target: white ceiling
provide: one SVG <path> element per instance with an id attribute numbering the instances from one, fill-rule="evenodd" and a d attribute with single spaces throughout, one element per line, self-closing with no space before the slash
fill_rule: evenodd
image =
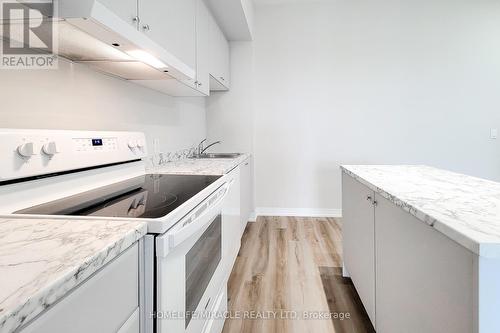
<path id="1" fill-rule="evenodd" d="M 253 10 L 250 14 L 245 5 L 249 5 L 253 8 L 251 0 L 205 0 L 220 27 L 223 31 L 227 39 L 232 41 L 243 40 L 248 41 L 252 39 L 253 18 L 248 16 L 253 16 Z"/>

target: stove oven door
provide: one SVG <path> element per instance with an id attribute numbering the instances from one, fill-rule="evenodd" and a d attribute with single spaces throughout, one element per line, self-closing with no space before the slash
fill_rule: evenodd
<path id="1" fill-rule="evenodd" d="M 221 308 L 221 294 L 225 292 L 224 268 L 225 264 L 222 215 L 222 207 L 231 183 L 226 183 L 166 233 L 156 238 L 157 252 L 157 269 L 156 282 L 157 286 L 156 317 L 157 332 L 162 333 L 178 332 L 195 333 L 200 333 L 214 317 L 218 315 L 217 310 Z M 215 319 L 224 321 L 223 317 Z"/>

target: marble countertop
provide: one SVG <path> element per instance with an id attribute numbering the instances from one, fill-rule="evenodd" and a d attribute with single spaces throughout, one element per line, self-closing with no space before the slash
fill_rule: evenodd
<path id="1" fill-rule="evenodd" d="M 245 153 L 235 158 L 200 159 L 193 159 L 189 158 L 167 163 L 156 170 L 153 171 L 157 173 L 180 174 L 214 175 L 222 175 L 227 173 L 236 167 L 251 156 Z"/>
<path id="2" fill-rule="evenodd" d="M 414 166 L 342 165 L 342 170 L 398 206 L 478 255 L 486 257 L 500 257 L 500 183 L 435 168 L 426 166 Z"/>
<path id="3" fill-rule="evenodd" d="M 5 333 L 14 331 L 60 299 L 68 292 L 113 259 L 146 234 L 147 226 L 145 222 L 129 221 L 81 220 L 0 218 L 0 332 Z"/>

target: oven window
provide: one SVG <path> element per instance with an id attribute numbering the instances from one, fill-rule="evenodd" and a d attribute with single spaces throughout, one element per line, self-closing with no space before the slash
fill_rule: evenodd
<path id="1" fill-rule="evenodd" d="M 185 259 L 186 275 L 186 315 L 185 327 L 187 327 L 191 319 L 191 315 L 196 309 L 209 283 L 221 260 L 221 249 L 222 245 L 221 232 L 221 215 L 218 215 L 205 232 L 201 236 L 186 255 Z"/>

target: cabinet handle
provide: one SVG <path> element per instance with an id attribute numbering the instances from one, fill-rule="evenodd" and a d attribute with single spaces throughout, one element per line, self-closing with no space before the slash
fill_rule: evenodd
<path id="1" fill-rule="evenodd" d="M 146 31 L 150 31 L 150 26 L 148 24 L 144 24 L 146 25 L 143 25 L 143 30 Z"/>
<path id="2" fill-rule="evenodd" d="M 137 23 L 140 22 L 140 18 L 137 16 L 136 16 L 132 18 L 132 21 Z"/>
<path id="3" fill-rule="evenodd" d="M 202 84 L 201 81 L 200 83 L 198 83 L 201 88 Z"/>
<path id="4" fill-rule="evenodd" d="M 366 198 L 366 200 L 371 201 L 372 201 L 372 196 L 368 195 Z"/>
<path id="5" fill-rule="evenodd" d="M 375 200 L 372 202 L 373 206 L 377 206 L 378 204 L 379 203 Z"/>
<path id="6" fill-rule="evenodd" d="M 245 166 L 249 165 L 248 161 L 247 163 L 246 161 Z"/>
<path id="7" fill-rule="evenodd" d="M 224 77 L 220 77 L 221 80 L 225 81 Z"/>
<path id="8" fill-rule="evenodd" d="M 212 298 L 209 298 L 206 304 L 204 309 L 206 310 L 208 307 L 210 303 L 211 299 Z"/>

